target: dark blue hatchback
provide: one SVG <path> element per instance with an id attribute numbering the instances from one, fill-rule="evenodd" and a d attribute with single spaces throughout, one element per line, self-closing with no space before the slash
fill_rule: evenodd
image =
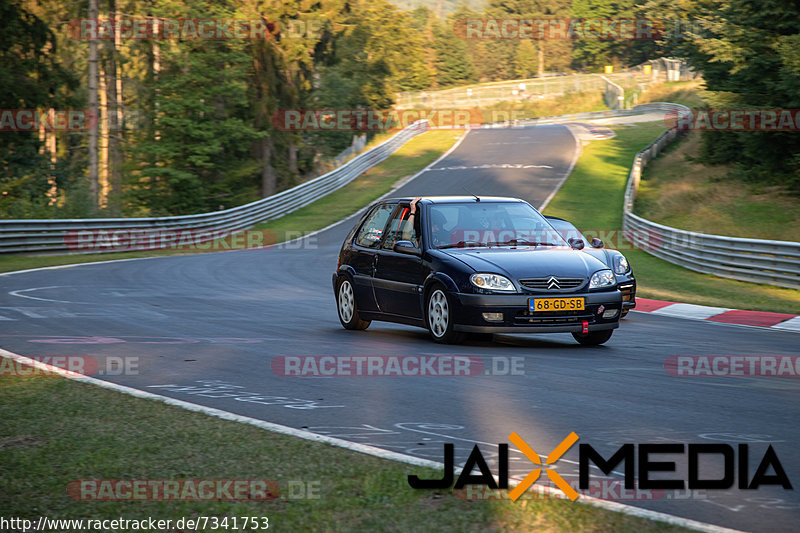
<path id="1" fill-rule="evenodd" d="M 341 249 L 333 283 L 340 322 L 346 329 L 366 329 L 372 320 L 390 321 L 426 328 L 436 342 L 453 343 L 461 339 L 464 333 L 571 333 L 580 344 L 597 345 L 606 342 L 617 327 L 623 310 L 623 298 L 615 273 L 603 262 L 580 250 L 576 242 L 567 243 L 559 232 L 533 207 L 520 199 L 489 197 L 424 197 L 387 199 L 370 206 L 348 234 Z"/>

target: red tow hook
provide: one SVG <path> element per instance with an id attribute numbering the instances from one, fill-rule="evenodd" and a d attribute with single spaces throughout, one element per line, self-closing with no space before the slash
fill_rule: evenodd
<path id="1" fill-rule="evenodd" d="M 584 334 L 588 334 L 589 332 L 588 326 L 588 322 L 589 321 L 585 320 L 583 321 L 582 322 L 582 333 Z"/>

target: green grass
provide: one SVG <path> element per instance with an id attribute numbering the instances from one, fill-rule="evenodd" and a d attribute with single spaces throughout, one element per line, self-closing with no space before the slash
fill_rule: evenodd
<path id="1" fill-rule="evenodd" d="M 738 180 L 725 179 L 725 175 L 732 169 L 728 166 L 707 166 L 700 163 L 701 133 L 691 132 L 670 150 L 651 162 L 643 174 L 635 209 L 636 213 L 656 222 L 670 226 L 704 233 L 763 239 L 796 241 L 800 235 L 800 198 L 789 194 L 783 187 L 751 184 Z"/>
<path id="2" fill-rule="evenodd" d="M 683 531 L 677 528 L 564 500 L 539 498 L 523 501 L 463 501 L 450 491 L 414 490 L 407 485 L 407 474 L 434 477 L 441 473 L 286 436 L 184 410 L 155 401 L 135 398 L 86 384 L 55 377 L 4 377 L 0 378 L 0 492 L 4 517 L 78 519 L 143 518 L 165 519 L 194 518 L 200 516 L 268 516 L 271 531 L 496 531 L 511 530 L 653 532 Z M 69 482 L 84 479 L 266 479 L 278 482 L 281 497 L 265 502 L 109 501 L 89 502 L 71 499 L 66 492 Z M 288 481 L 313 483 L 320 497 L 313 499 L 290 499 Z"/>
<path id="3" fill-rule="evenodd" d="M 396 182 L 415 173 L 434 161 L 453 145 L 457 138 L 464 134 L 464 130 L 434 130 L 415 137 L 384 161 L 372 168 L 348 185 L 303 208 L 278 219 L 256 226 L 255 230 L 260 233 L 263 244 L 273 244 L 318 230 L 356 212 L 393 188 Z M 202 253 L 228 249 L 232 244 L 229 239 L 210 244 L 209 249 L 185 248 L 176 248 L 157 250 L 57 256 L 38 256 L 0 255 L 0 272 L 51 266 L 111 260 Z"/>
<path id="4" fill-rule="evenodd" d="M 614 128 L 618 137 L 604 141 L 594 141 L 586 146 L 572 174 L 545 210 L 546 214 L 558 216 L 571 220 L 578 227 L 585 230 L 621 230 L 624 188 L 634 156 L 664 130 L 664 123 L 659 122 L 638 124 Z M 800 314 L 800 291 L 725 279 L 694 272 L 654 257 L 643 251 L 624 249 L 624 253 L 633 267 L 638 286 L 637 295 L 642 297 L 706 305 L 745 309 Z"/>
<path id="5" fill-rule="evenodd" d="M 640 94 L 639 99 L 640 104 L 652 102 L 670 102 L 684 105 L 691 108 L 701 108 L 706 106 L 705 101 L 706 92 L 703 90 L 703 81 L 685 81 L 683 82 L 667 82 L 651 86 L 644 92 Z"/>

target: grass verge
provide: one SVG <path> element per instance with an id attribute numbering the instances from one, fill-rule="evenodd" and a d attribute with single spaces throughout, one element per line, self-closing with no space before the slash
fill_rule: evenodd
<path id="1" fill-rule="evenodd" d="M 600 231 L 621 231 L 624 188 L 635 154 L 646 146 L 664 130 L 664 123 L 656 122 L 614 128 L 618 136 L 610 140 L 592 142 L 586 146 L 570 177 L 545 210 L 546 214 L 567 218 L 589 233 Z M 616 233 L 615 245 L 625 253 L 634 269 L 638 284 L 637 295 L 641 297 L 733 308 L 800 314 L 800 291 L 725 279 L 694 272 L 654 257 L 643 251 L 628 249 Z"/>
<path id="2" fill-rule="evenodd" d="M 640 95 L 639 102 L 641 104 L 653 102 L 670 102 L 684 105 L 690 108 L 698 108 L 705 107 L 705 97 L 706 93 L 703 88 L 705 82 L 699 81 L 684 81 L 682 82 L 667 82 L 653 85 Z"/>
<path id="3" fill-rule="evenodd" d="M 259 225 L 239 244 L 232 238 L 215 241 L 203 249 L 198 246 L 151 250 L 58 256 L 30 256 L 10 255 L 0 256 L 0 272 L 42 267 L 110 260 L 166 256 L 219 251 L 234 248 L 248 247 L 247 238 L 256 237 L 255 242 L 267 245 L 293 238 L 318 230 L 356 212 L 390 190 L 396 182 L 417 172 L 441 156 L 463 134 L 463 130 L 434 130 L 415 137 L 384 161 L 371 169 L 346 186 L 305 207 L 278 219 Z"/>
<path id="4" fill-rule="evenodd" d="M 410 472 L 425 477 L 441 477 L 441 473 L 372 457 L 319 443 L 310 442 L 219 419 L 61 378 L 3 376 L 0 380 L 0 491 L 4 518 L 19 517 L 35 520 L 40 516 L 65 519 L 172 519 L 206 517 L 269 517 L 269 531 L 520 531 L 653 532 L 684 531 L 678 528 L 563 500 L 539 498 L 525 501 L 463 501 L 449 491 L 413 490 L 405 479 Z M 276 500 L 258 502 L 204 501 L 84 501 L 67 496 L 67 484 L 80 479 L 115 480 L 146 479 L 275 479 L 282 493 Z M 287 491 L 290 481 L 305 488 L 314 487 L 313 498 L 292 498 L 307 491 Z M 168 532 L 188 531 L 171 527 Z"/>
<path id="5" fill-rule="evenodd" d="M 651 162 L 643 174 L 636 202 L 635 212 L 653 221 L 670 226 L 704 233 L 763 239 L 795 241 L 800 235 L 800 198 L 789 194 L 784 187 L 733 181 L 725 178 L 731 167 L 726 165 L 706 166 L 700 162 L 701 133 L 696 131 L 690 133 L 670 150 Z"/>
<path id="6" fill-rule="evenodd" d="M 702 134 L 694 130 L 672 145 L 647 166 L 643 174 L 634 212 L 656 222 L 678 228 L 705 233 L 774 240 L 796 240 L 800 234 L 800 198 L 789 194 L 785 188 L 734 180 L 727 177 L 732 169 L 730 165 L 704 165 L 701 154 Z M 677 82 L 658 85 L 646 93 L 646 101 L 667 101 L 681 103 L 691 108 L 705 108 L 708 93 L 702 89 L 702 82 Z"/>
<path id="7" fill-rule="evenodd" d="M 521 102 L 513 102 L 501 101 L 475 110 L 481 113 L 485 122 L 553 116 L 585 112 L 607 110 L 608 108 L 604 102 L 602 93 L 594 91 L 592 92 L 577 92 L 569 93 L 568 97 L 547 98 L 539 100 L 532 100 Z"/>

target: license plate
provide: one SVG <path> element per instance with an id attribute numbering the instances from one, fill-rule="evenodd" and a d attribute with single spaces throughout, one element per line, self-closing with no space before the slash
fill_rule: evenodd
<path id="1" fill-rule="evenodd" d="M 585 310 L 584 297 L 575 297 L 573 298 L 541 298 L 529 299 L 529 311 L 534 312 L 567 311 L 570 310 Z"/>

